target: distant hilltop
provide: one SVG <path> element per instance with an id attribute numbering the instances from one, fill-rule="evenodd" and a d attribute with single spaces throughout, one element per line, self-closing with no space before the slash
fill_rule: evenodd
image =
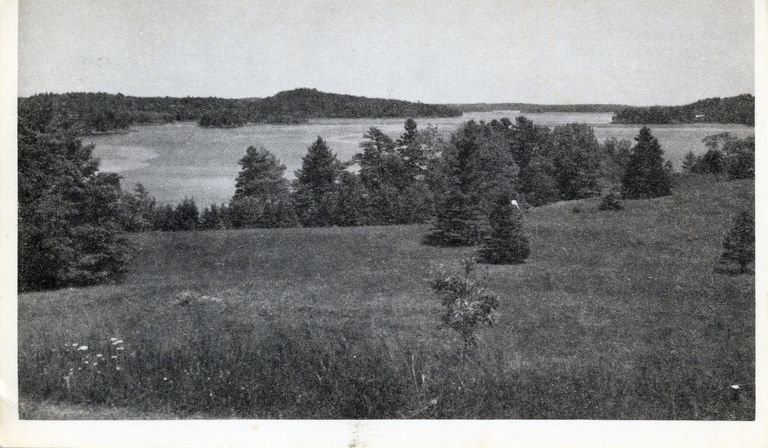
<path id="1" fill-rule="evenodd" d="M 60 94 L 46 93 L 19 99 L 19 115 L 26 125 L 42 130 L 47 127 L 68 128 L 82 134 L 112 132 L 125 129 L 133 124 L 162 123 L 178 121 L 197 121 L 203 127 L 233 127 L 242 126 L 249 122 L 258 123 L 299 123 L 318 118 L 400 118 L 447 117 L 460 116 L 463 112 L 450 106 L 407 101 L 328 93 L 308 88 L 297 88 L 264 98 L 230 99 L 211 97 L 138 97 L 119 94 L 81 92 Z"/>
<path id="2" fill-rule="evenodd" d="M 429 104 L 392 99 L 370 98 L 363 96 L 357 96 L 324 92 L 311 88 L 299 88 L 280 92 L 273 96 L 261 99 L 251 100 L 258 105 L 258 109 L 265 118 L 272 115 L 285 116 L 295 116 L 305 118 L 379 118 L 390 117 L 394 118 L 423 117 L 446 117 L 461 116 L 461 110 L 445 105 Z"/>
<path id="3" fill-rule="evenodd" d="M 750 94 L 744 94 L 736 96 L 723 98 L 716 97 L 704 99 L 688 104 L 680 106 L 627 107 L 616 112 L 611 122 L 625 124 L 674 124 L 697 123 L 730 123 L 754 126 L 755 102 L 754 96 Z"/>

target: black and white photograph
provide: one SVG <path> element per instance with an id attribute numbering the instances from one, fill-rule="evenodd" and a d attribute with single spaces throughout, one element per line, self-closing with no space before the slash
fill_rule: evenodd
<path id="1" fill-rule="evenodd" d="M 361 433 L 368 422 L 416 420 L 425 424 L 575 421 L 644 422 L 728 422 L 746 429 L 742 446 L 755 446 L 762 390 L 756 362 L 767 297 L 761 296 L 756 248 L 756 112 L 762 100 L 755 55 L 766 48 L 756 36 L 756 19 L 767 11 L 765 0 L 509 0 L 352 1 L 348 0 L 0 0 L 17 26 L 11 109 L 4 116 L 4 153 L 3 298 L 13 333 L 4 378 L 4 418 L 18 423 L 76 424 L 84 421 L 279 422 L 348 421 L 357 428 L 347 446 L 372 446 Z"/>

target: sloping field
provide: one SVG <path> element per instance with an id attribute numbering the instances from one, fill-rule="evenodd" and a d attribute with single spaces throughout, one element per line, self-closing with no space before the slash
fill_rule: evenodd
<path id="1" fill-rule="evenodd" d="M 429 278 L 457 269 L 458 260 L 474 250 L 435 248 L 418 244 L 427 226 L 255 230 L 136 234 L 137 251 L 124 284 L 26 294 L 19 296 L 19 371 L 23 418 L 135 418 L 144 416 L 286 418 L 590 418 L 623 419 L 752 419 L 754 415 L 754 275 L 728 276 L 712 272 L 724 234 L 737 210 L 753 207 L 754 189 L 752 181 L 721 181 L 709 176 L 681 177 L 672 197 L 626 202 L 623 212 L 597 212 L 598 199 L 555 204 L 530 211 L 524 222 L 531 244 L 531 257 L 524 265 L 480 267 L 501 302 L 499 324 L 481 331 L 477 349 L 466 357 L 451 330 L 439 328 L 440 303 L 429 287 Z M 108 406 L 119 411 L 100 412 Z"/>

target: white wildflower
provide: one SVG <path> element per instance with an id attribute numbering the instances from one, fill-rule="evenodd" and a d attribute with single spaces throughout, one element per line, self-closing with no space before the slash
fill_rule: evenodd
<path id="1" fill-rule="evenodd" d="M 87 351 L 89 347 L 86 345 L 82 345 L 78 347 L 78 350 L 81 351 Z"/>
<path id="2" fill-rule="evenodd" d="M 736 390 L 740 389 L 740 385 L 739 384 L 735 384 L 730 386 L 732 389 Z"/>
<path id="3" fill-rule="evenodd" d="M 118 345 L 123 343 L 123 340 L 121 339 L 117 339 L 111 343 L 113 344 L 111 345 Z"/>
<path id="4" fill-rule="evenodd" d="M 95 355 L 97 356 L 95 357 L 101 358 L 104 356 L 100 353 L 99 353 Z"/>

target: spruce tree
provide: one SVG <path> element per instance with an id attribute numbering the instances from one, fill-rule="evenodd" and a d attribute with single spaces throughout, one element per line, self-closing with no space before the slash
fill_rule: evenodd
<path id="1" fill-rule="evenodd" d="M 622 196 L 627 199 L 639 199 L 659 197 L 669 195 L 671 191 L 671 181 L 664 168 L 663 151 L 657 140 L 652 134 L 648 127 L 643 127 L 636 138 L 636 144 L 633 148 L 622 181 Z"/>
<path id="2" fill-rule="evenodd" d="M 511 198 L 507 195 L 500 195 L 495 203 L 494 207 L 488 217 L 490 230 L 489 234 L 484 239 L 483 244 L 479 251 L 478 256 L 480 262 L 494 264 L 511 264 L 522 263 L 529 255 L 530 251 L 528 241 L 523 232 L 522 221 L 522 211 L 511 202 Z"/>
<path id="3" fill-rule="evenodd" d="M 338 160 L 322 138 L 318 137 L 316 141 L 308 148 L 308 153 L 302 158 L 302 168 L 296 172 L 295 189 L 295 201 L 298 218 L 302 225 L 306 227 L 319 227 L 333 225 L 338 191 L 337 185 L 343 166 Z"/>
<path id="4" fill-rule="evenodd" d="M 475 179 L 480 175 L 473 165 L 473 157 L 477 151 L 477 137 L 482 127 L 473 121 L 468 121 L 451 136 L 451 144 L 443 151 L 439 167 L 433 181 L 434 186 L 437 190 L 437 198 L 433 213 L 434 223 L 430 233 L 423 240 L 425 244 L 441 246 L 469 246 L 478 243 L 481 233 L 478 218 L 480 211 L 480 199 L 475 188 Z"/>
<path id="5" fill-rule="evenodd" d="M 435 218 L 432 230 L 424 239 L 425 244 L 440 246 L 473 246 L 479 238 L 480 230 L 477 220 L 475 209 L 467 195 L 461 192 L 459 188 L 453 187 L 444 195 L 435 208 Z"/>
<path id="6" fill-rule="evenodd" d="M 70 133 L 42 133 L 29 128 L 24 117 L 20 116 L 18 127 L 18 286 L 20 290 L 56 288 L 73 285 L 84 285 L 120 280 L 125 275 L 125 266 L 130 254 L 130 244 L 123 234 L 124 226 L 131 208 L 125 193 L 120 187 L 120 178 L 116 174 L 98 172 L 99 162 L 92 155 L 93 146 L 84 145 Z"/>
<path id="7" fill-rule="evenodd" d="M 723 246 L 724 250 L 721 254 L 721 263 L 736 262 L 739 267 L 738 273 L 746 273 L 749 264 L 754 262 L 755 252 L 755 242 L 754 219 L 753 214 L 748 211 L 742 211 L 736 216 L 732 227 L 726 235 L 723 242 Z"/>

